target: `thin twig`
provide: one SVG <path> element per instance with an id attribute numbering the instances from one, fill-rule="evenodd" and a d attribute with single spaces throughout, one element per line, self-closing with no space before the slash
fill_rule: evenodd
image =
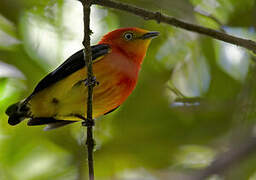
<path id="1" fill-rule="evenodd" d="M 213 29 L 204 27 L 199 25 L 192 24 L 175 18 L 170 16 L 165 15 L 159 12 L 154 12 L 140 8 L 139 8 L 135 6 L 110 0 L 93 0 L 91 4 L 97 4 L 103 6 L 112 8 L 128 12 L 134 14 L 143 18 L 146 20 L 155 20 L 159 23 L 164 23 L 180 28 L 190 31 L 206 35 L 219 40 L 236 45 L 243 47 L 254 52 L 256 52 L 256 42 L 248 39 L 241 38 L 224 33 Z"/>
<path id="2" fill-rule="evenodd" d="M 187 98 L 182 92 L 173 85 L 168 85 L 167 88 L 171 91 L 179 98 Z"/>
<path id="3" fill-rule="evenodd" d="M 88 154 L 89 180 L 94 180 L 94 174 L 93 153 L 94 144 L 93 133 L 93 129 L 94 121 L 92 115 L 92 101 L 93 97 L 94 79 L 92 65 L 92 55 L 90 43 L 90 36 L 91 32 L 90 27 L 90 14 L 91 0 L 83 0 L 82 2 L 83 6 L 84 20 L 84 37 L 83 44 L 85 49 L 84 50 L 84 58 L 85 62 L 87 65 L 87 82 L 88 88 L 87 109 L 87 118 L 85 122 L 84 121 L 82 125 L 87 126 L 87 138 L 86 142 Z"/>

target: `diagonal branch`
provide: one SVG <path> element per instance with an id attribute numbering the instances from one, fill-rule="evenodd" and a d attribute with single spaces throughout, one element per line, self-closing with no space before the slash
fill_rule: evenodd
<path id="1" fill-rule="evenodd" d="M 146 20 L 155 20 L 159 23 L 164 23 L 180 28 L 190 31 L 202 34 L 225 42 L 243 47 L 256 53 L 256 42 L 248 39 L 241 38 L 224 33 L 216 30 L 198 25 L 192 24 L 175 18 L 170 16 L 165 15 L 159 12 L 154 12 L 140 8 L 139 8 L 135 6 L 122 3 L 111 0 L 93 0 L 91 4 L 95 4 L 103 6 L 120 10 L 128 12 L 134 14 L 143 18 Z"/>
<path id="2" fill-rule="evenodd" d="M 210 175 L 217 174 L 223 174 L 233 166 L 245 159 L 249 157 L 248 156 L 254 153 L 256 148 L 256 138 L 254 137 L 248 137 L 244 139 L 244 142 L 240 144 L 238 149 L 237 146 L 237 144 L 230 148 L 230 150 L 218 156 L 212 163 L 209 167 L 200 171 L 190 178 L 190 180 L 203 180 L 210 176 Z"/>
<path id="3" fill-rule="evenodd" d="M 87 65 L 87 82 L 88 88 L 87 109 L 87 117 L 83 123 L 82 124 L 87 127 L 87 138 L 86 142 L 88 154 L 89 180 L 94 180 L 94 175 L 93 154 L 94 143 L 93 134 L 93 129 L 94 121 L 92 117 L 92 108 L 93 94 L 94 82 L 95 82 L 93 74 L 92 63 L 92 55 L 90 43 L 90 36 L 91 32 L 90 27 L 90 14 L 91 0 L 82 0 L 84 17 L 84 37 L 83 44 L 85 49 L 84 50 L 84 58 L 85 62 Z"/>

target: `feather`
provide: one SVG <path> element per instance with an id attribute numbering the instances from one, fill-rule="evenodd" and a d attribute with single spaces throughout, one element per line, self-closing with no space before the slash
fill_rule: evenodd
<path id="1" fill-rule="evenodd" d="M 28 121 L 27 125 L 29 126 L 46 125 L 48 125 L 43 129 L 45 130 L 49 130 L 64 126 L 72 123 L 77 122 L 77 121 L 60 120 L 54 119 L 56 118 L 46 117 L 43 117 L 39 118 L 33 118 Z"/>
<path id="2" fill-rule="evenodd" d="M 37 118 L 33 118 L 28 121 L 27 125 L 29 126 L 33 126 L 42 125 L 50 124 L 61 123 L 59 122 L 63 123 L 66 122 L 64 123 L 70 122 L 68 123 L 76 122 L 76 121 L 60 120 L 54 119 L 56 118 L 48 117 L 39 117 Z"/>
<path id="3" fill-rule="evenodd" d="M 83 50 L 81 50 L 74 54 L 70 57 L 62 64 L 55 70 L 42 79 L 36 87 L 31 95 L 28 99 L 33 95 L 42 90 L 59 81 L 70 75 L 80 69 L 84 67 L 85 65 Z M 97 44 L 99 45 L 92 46 L 92 60 L 94 61 L 98 61 L 100 57 L 102 57 L 110 52 L 110 48 L 108 45 L 104 44 Z"/>

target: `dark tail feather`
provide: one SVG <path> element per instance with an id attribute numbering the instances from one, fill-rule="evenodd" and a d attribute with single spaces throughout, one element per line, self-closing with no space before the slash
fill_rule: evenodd
<path id="1" fill-rule="evenodd" d="M 34 118 L 29 120 L 27 124 L 27 125 L 32 126 L 43 125 L 47 125 L 45 129 L 43 130 L 48 130 L 55 129 L 59 127 L 60 127 L 73 123 L 78 121 L 61 120 L 57 120 L 53 118 L 49 117 L 42 117 L 40 118 Z"/>
<path id="2" fill-rule="evenodd" d="M 55 119 L 50 117 L 40 117 L 38 118 L 33 118 L 28 121 L 27 125 L 30 126 L 44 125 L 53 123 L 57 123 L 59 121 Z"/>
<path id="3" fill-rule="evenodd" d="M 24 108 L 25 106 L 22 102 L 18 102 L 18 103 L 13 104 L 8 107 L 5 113 L 9 116 L 8 122 L 9 124 L 14 126 L 15 125 L 16 125 L 26 118 L 27 114 L 28 108 Z"/>
<path id="4" fill-rule="evenodd" d="M 8 107 L 5 113 L 9 116 L 8 123 L 13 126 L 18 124 L 26 118 L 30 118 L 28 115 L 29 108 L 27 107 L 25 102 L 18 102 L 18 103 L 11 105 Z M 39 118 L 32 118 L 28 121 L 27 125 L 31 126 L 42 125 L 47 125 L 45 129 L 43 130 L 49 130 L 64 126 L 78 121 L 57 120 L 56 119 L 49 117 L 41 117 Z"/>

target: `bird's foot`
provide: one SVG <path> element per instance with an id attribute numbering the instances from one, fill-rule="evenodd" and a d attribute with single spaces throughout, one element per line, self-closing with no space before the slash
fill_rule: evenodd
<path id="1" fill-rule="evenodd" d="M 95 122 L 94 119 L 90 120 L 86 119 L 86 120 L 82 122 L 82 126 L 91 127 L 95 126 Z"/>
<path id="2" fill-rule="evenodd" d="M 94 86 L 92 87 L 99 85 L 99 82 L 97 81 L 95 76 L 93 76 L 89 82 L 89 79 L 88 78 L 84 80 L 84 82 L 86 86 Z"/>

